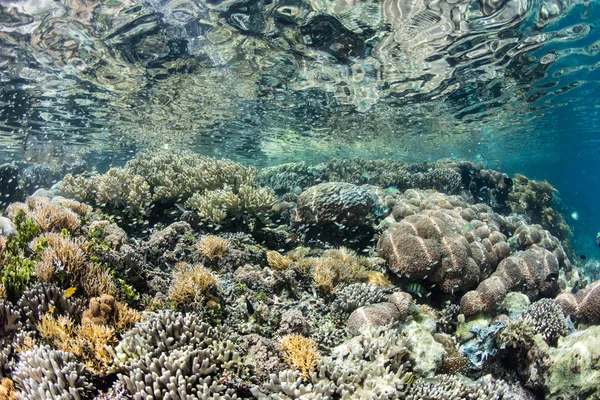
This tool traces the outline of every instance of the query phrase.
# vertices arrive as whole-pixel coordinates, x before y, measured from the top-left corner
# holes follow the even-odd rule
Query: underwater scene
[[[447,400],[600,400],[600,0],[0,0],[0,400],[32,399],[169,400],[294,399]]]

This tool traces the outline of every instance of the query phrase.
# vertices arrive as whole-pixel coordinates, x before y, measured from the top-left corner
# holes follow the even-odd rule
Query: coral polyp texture
[[[579,319],[593,323],[600,323],[600,281],[596,281],[574,294],[568,292],[562,293],[556,297],[556,301],[561,307],[565,313],[574,318]]]
[[[493,274],[479,284],[475,290],[466,293],[461,300],[461,312],[468,316],[474,315],[481,312],[491,312],[502,301],[510,290],[518,290],[524,292],[532,301],[542,297],[551,297],[557,294],[559,289],[558,281],[559,263],[555,255],[547,250],[539,247],[532,248],[515,254],[503,260]]]
[[[220,160],[187,152],[158,151],[140,154],[125,164],[100,173],[75,169],[54,186],[27,198],[17,192],[0,218],[0,399],[183,399],[346,400],[461,399],[574,399],[578,396],[598,397],[598,337],[600,282],[586,283],[580,272],[580,263],[568,258],[569,238],[556,236],[561,227],[549,197],[552,191],[546,184],[518,179],[517,193],[508,175],[454,159],[413,165],[393,160],[334,160],[314,166],[300,163],[258,170],[230,160]],[[33,188],[34,181],[55,183],[59,178],[42,170],[19,177],[17,188]]]
[[[440,209],[436,210],[424,210],[403,218],[398,222],[392,223],[381,236],[377,245],[378,254],[388,261],[388,268],[400,278],[410,281],[422,281],[431,286],[436,286],[445,293],[464,292],[478,284],[483,274],[490,273],[502,259],[509,254],[506,238],[495,224],[489,224],[473,219],[470,222],[462,218],[460,214],[452,209]]]

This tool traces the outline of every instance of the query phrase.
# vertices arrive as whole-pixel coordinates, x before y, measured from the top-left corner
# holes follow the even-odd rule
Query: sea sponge
[[[375,211],[375,201],[371,192],[367,189],[350,183],[336,182],[329,182],[313,186],[304,191],[298,198],[295,219],[295,221],[307,224],[312,224],[325,225],[330,223],[334,223],[349,226],[360,225],[364,224],[365,218],[371,213]]]
[[[320,355],[318,349],[317,343],[313,340],[302,336],[298,334],[289,334],[291,335],[286,335],[282,338],[280,347],[285,361],[289,364],[290,368],[300,372],[300,374],[304,379],[308,379],[311,373],[315,371]]]
[[[487,279],[481,282],[475,290],[466,293],[461,300],[461,312],[467,316],[471,316],[481,312],[489,312],[495,309],[498,304],[502,302],[508,291],[516,289],[527,295],[531,300],[535,300],[541,296],[553,296],[558,290],[558,284],[557,280],[559,269],[559,263],[555,255],[547,250],[540,247],[533,247],[528,250],[517,253],[503,260],[499,265],[496,271]]]
[[[589,284],[586,288],[579,290],[576,294],[568,293],[562,293],[554,299],[566,314],[574,318],[593,323],[600,323],[600,280]]]
[[[192,303],[200,304],[207,300],[207,296],[214,295],[218,287],[218,279],[211,272],[211,271],[200,265],[190,265],[184,262],[176,263],[173,273],[173,279],[169,291],[169,297],[173,304],[177,307]]]

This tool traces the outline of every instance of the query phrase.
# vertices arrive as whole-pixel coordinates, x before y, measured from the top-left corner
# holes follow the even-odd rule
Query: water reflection
[[[369,1],[332,0],[226,1],[55,1],[32,0],[2,2],[0,28],[0,101],[2,105],[0,131],[4,159],[12,157],[37,162],[63,158],[66,153],[77,159],[90,151],[119,153],[135,147],[165,146],[194,148],[208,154],[268,163],[293,158],[323,159],[333,155],[410,156],[418,152],[422,158],[435,158],[438,150],[465,147],[485,137],[484,130],[503,130],[504,122],[510,121],[514,129],[544,114],[543,110],[561,106],[561,95],[592,84],[581,78],[582,72],[593,73],[600,62],[600,38],[595,28],[600,13],[595,2],[505,0],[457,1],[399,0]]]

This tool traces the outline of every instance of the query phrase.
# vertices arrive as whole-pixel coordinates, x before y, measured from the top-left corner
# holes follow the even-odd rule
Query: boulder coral
[[[411,281],[427,281],[438,287],[445,293],[463,292],[475,286],[481,280],[482,274],[489,274],[499,262],[509,254],[509,248],[505,237],[494,224],[476,223],[473,219],[471,223],[461,217],[455,210],[423,210],[416,214],[407,216],[399,222],[391,224],[380,238],[377,247],[379,255],[387,261],[389,269],[401,278]]]
[[[555,301],[557,302],[566,314],[574,318],[590,322],[595,324],[600,323],[600,281],[596,281],[574,294],[570,293],[563,293],[556,297]]]
[[[375,210],[375,201],[371,192],[367,189],[350,183],[336,182],[329,182],[316,185],[309,188],[302,193],[298,197],[295,221],[310,224],[325,225],[329,223],[336,223],[350,226],[362,224],[366,216]]]
[[[496,270],[489,278],[481,282],[475,290],[466,293],[461,300],[461,312],[467,316],[471,316],[481,312],[489,312],[495,309],[498,304],[503,301],[507,293],[515,288],[528,296],[532,301],[542,296],[546,297],[555,295],[559,289],[557,280],[559,271],[559,263],[555,255],[549,251],[540,247],[533,247],[525,251],[517,253],[501,261]]]

